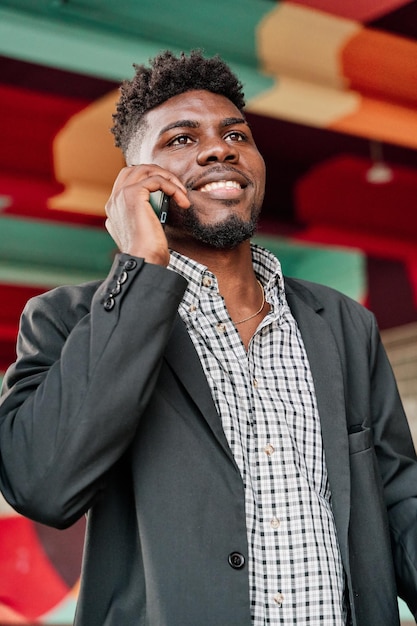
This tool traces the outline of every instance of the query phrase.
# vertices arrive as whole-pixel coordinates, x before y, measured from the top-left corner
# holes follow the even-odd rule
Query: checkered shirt
[[[344,596],[344,576],[332,512],[314,387],[307,357],[299,330],[286,301],[280,264],[271,253],[252,244],[252,256],[255,273],[264,286],[267,301],[272,309],[259,325],[247,351],[219,293],[216,277],[205,267],[173,251],[169,267],[186,278],[189,283],[179,310],[200,358],[230,447],[240,471],[245,491],[250,597],[253,625],[340,626],[346,623]]]

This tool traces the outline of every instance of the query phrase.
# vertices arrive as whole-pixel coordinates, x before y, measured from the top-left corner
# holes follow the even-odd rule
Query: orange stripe
[[[391,143],[402,145],[408,147],[417,148],[417,111],[410,108],[400,106],[394,103],[386,102],[366,98],[362,98],[356,112],[341,118],[337,121],[329,125],[331,129],[351,134],[367,137],[381,141]]]
[[[417,43],[412,41],[382,32],[378,32],[370,29],[364,29],[351,38],[340,52],[343,73],[350,83],[351,89],[356,90],[368,95],[372,94],[399,101],[417,104]]]

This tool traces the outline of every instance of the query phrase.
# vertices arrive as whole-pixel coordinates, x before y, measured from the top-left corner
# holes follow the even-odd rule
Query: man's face
[[[186,235],[206,244],[221,248],[232,248],[253,235],[263,199],[265,183],[265,168],[263,159],[257,149],[249,127],[239,110],[226,97],[201,90],[175,96],[146,114],[145,125],[139,141],[133,140],[128,151],[130,163],[154,163],[174,173],[186,187],[191,207],[185,211],[171,202],[167,233],[168,239]]]

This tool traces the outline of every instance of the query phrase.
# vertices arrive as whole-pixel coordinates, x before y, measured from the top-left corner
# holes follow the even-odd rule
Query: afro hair
[[[150,110],[166,101],[170,98],[191,90],[205,90],[227,97],[241,112],[244,108],[245,100],[242,84],[224,61],[217,55],[211,58],[205,58],[200,50],[194,50],[187,56],[183,51],[178,58],[169,50],[157,55],[154,59],[150,59],[150,67],[134,64],[135,75],[131,80],[127,80],[122,83],[120,89],[120,98],[113,119],[114,123],[111,130],[115,138],[115,145],[121,148],[125,155],[132,138],[140,126],[143,116]]]

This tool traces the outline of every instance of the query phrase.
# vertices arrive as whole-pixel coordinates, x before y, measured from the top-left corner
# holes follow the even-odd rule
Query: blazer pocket
[[[371,429],[360,425],[359,426],[355,426],[350,429],[349,430],[348,438],[349,442],[349,454],[352,455],[367,450],[372,447],[372,434]]]

